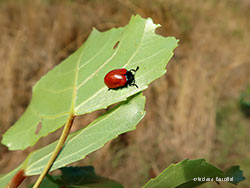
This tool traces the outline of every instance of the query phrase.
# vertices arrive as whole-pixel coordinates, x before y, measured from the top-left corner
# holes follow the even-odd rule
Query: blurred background
[[[156,22],[162,25],[156,32],[164,36],[174,36],[180,40],[174,56],[167,66],[167,74],[150,85],[149,89],[143,93],[147,96],[146,110],[147,114],[135,131],[125,134],[108,143],[101,149],[73,165],[94,165],[97,174],[115,179],[126,187],[131,188],[139,187],[158,174],[169,165],[187,158],[192,159],[203,158],[220,168],[225,169],[232,165],[240,165],[244,172],[246,179],[236,187],[245,188],[250,187],[250,136],[249,103],[245,100],[250,100],[244,93],[250,92],[250,0],[191,0],[187,1],[175,0],[64,0],[0,0],[0,136],[21,116],[29,102],[32,94],[32,86],[47,72],[77,49],[86,39],[94,27],[101,31],[107,30],[113,27],[120,27],[127,24],[132,14],[140,14],[143,18],[150,17]],[[0,144],[0,173],[5,173],[16,167],[32,150],[42,147],[55,140],[61,134],[61,129],[47,137],[41,139],[35,147],[29,148],[24,151],[8,151],[7,147]],[[73,130],[84,127],[104,111],[100,111],[77,118]],[[209,183],[199,187],[209,188],[214,187],[234,187],[226,183]],[[27,179],[23,187],[35,179]]]

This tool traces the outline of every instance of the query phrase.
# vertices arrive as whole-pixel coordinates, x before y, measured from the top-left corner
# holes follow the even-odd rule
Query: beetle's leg
[[[131,86],[136,86],[134,87],[139,88],[137,84],[133,83],[132,82]]]

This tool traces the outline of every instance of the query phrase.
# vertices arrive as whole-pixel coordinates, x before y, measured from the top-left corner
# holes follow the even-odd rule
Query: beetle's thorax
[[[134,76],[132,72],[131,71],[127,71],[125,75],[127,80],[127,84],[129,85],[130,84],[134,81]]]

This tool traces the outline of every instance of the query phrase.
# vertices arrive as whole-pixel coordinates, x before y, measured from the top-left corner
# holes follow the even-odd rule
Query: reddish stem
[[[7,188],[18,188],[18,187],[23,181],[27,176],[25,175],[25,171],[22,169],[18,171],[6,187]]]

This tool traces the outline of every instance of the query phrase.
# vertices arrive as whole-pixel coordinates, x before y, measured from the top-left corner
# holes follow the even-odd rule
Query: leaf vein
[[[107,63],[111,61],[113,57],[117,54],[121,45],[119,45],[117,49],[104,63],[94,72],[87,78],[80,83],[77,87],[78,90],[83,84],[84,84],[96,75]],[[123,39],[128,35],[124,36],[121,40],[121,41],[125,40]]]
[[[104,50],[109,43],[109,41],[110,41],[112,37],[111,36],[113,35],[111,35],[105,45],[93,56],[87,61],[82,65],[80,66],[78,71],[79,71],[88,64],[99,54]]]

